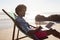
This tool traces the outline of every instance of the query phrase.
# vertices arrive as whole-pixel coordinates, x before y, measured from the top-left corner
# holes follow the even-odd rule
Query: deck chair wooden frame
[[[28,36],[20,37],[19,39],[19,30],[18,28],[17,34],[17,38],[16,39],[14,38],[15,36],[15,32],[17,24],[16,25],[15,19],[11,16],[3,9],[2,10],[7,16],[11,18],[14,23],[13,33],[12,36],[12,40],[17,40],[27,37],[30,37],[31,38],[29,34],[29,36],[26,34]],[[50,23],[45,27],[49,28],[55,23]],[[38,39],[36,40],[41,40],[39,39],[35,36],[35,39],[34,37],[34,35],[32,39],[34,40]],[[14,16],[16,16],[15,13]],[[32,26],[32,27],[36,28],[33,26]],[[25,34],[24,31],[23,33]],[[22,31],[22,30],[21,29],[21,31]]]
[[[5,14],[11,18],[14,23],[13,33],[12,36],[12,40],[14,40],[15,33],[16,27],[15,21],[3,8],[2,10]],[[28,36],[26,36],[19,38],[18,39],[19,33],[19,28],[17,32],[17,36],[16,40],[21,39],[26,37]],[[14,15],[16,16],[15,13]]]
[[[19,39],[19,28],[17,32],[17,37],[18,38],[14,39],[15,35],[16,25],[14,18],[9,15],[3,8],[2,10],[7,16],[11,18],[14,23],[13,33],[12,36],[12,40],[18,40],[26,37],[30,37],[31,39],[31,37],[27,35],[28,36],[20,37]],[[15,13],[14,15],[16,16]],[[36,36],[35,38],[37,39]],[[34,40],[34,39],[33,38],[33,40]],[[38,38],[38,40],[39,40],[39,39]]]

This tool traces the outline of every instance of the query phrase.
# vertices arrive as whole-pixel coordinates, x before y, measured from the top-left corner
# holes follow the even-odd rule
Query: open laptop
[[[45,26],[49,29],[53,26],[54,23],[50,22]]]

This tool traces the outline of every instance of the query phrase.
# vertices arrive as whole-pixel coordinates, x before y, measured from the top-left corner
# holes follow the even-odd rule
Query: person
[[[19,26],[18,27],[20,29],[21,26],[21,29],[23,29],[25,33],[34,34],[38,39],[34,39],[34,40],[38,40],[38,39],[43,40],[42,38],[45,38],[47,34],[47,32],[45,31],[44,32],[40,31],[41,27],[35,28],[33,26],[27,23],[23,17],[25,17],[25,14],[26,14],[25,12],[26,12],[27,7],[25,5],[22,4],[19,5],[15,8],[15,11],[16,13],[18,15],[15,20],[16,20],[16,22],[18,23]],[[39,36],[35,34],[39,33]],[[42,34],[46,34],[42,36]],[[41,33],[41,36],[40,36],[40,33]],[[31,27],[33,27],[33,29]],[[52,32],[50,31],[50,32]],[[41,36],[42,36],[42,37]],[[44,36],[44,37],[43,36]]]
[[[40,16],[39,14],[35,16],[35,21],[46,21],[47,19],[45,16],[41,15]]]
[[[22,4],[20,5],[18,5],[15,10],[16,14],[18,15],[15,20],[22,26],[22,30],[23,28],[26,33],[30,30],[32,29],[28,26],[32,26],[33,25],[29,25],[25,20],[23,17],[24,17],[26,13],[25,14],[26,10],[26,6]]]
[[[56,14],[54,14],[49,16],[48,15],[47,20],[57,22],[55,23],[60,23],[60,15]]]
[[[54,29],[50,28],[49,30],[44,30],[47,32],[47,36],[51,35],[51,34],[56,37],[60,39],[60,33]],[[47,21],[47,18],[43,16],[38,14],[35,18],[36,25],[39,25],[41,23],[39,22]],[[37,37],[41,37],[39,35],[39,32],[35,34],[39,36]],[[49,23],[48,27],[50,25]],[[52,22],[51,24],[53,24]],[[38,22],[40,23],[37,23]],[[40,27],[41,27],[41,26],[40,25]],[[40,33],[40,35],[41,35],[41,34]]]
[[[40,14],[36,15],[35,19],[37,20],[35,21],[52,21],[58,23],[60,23],[60,15],[56,14],[51,15],[47,17],[46,17],[42,15],[38,15]],[[37,17],[37,18],[36,19],[36,17]]]

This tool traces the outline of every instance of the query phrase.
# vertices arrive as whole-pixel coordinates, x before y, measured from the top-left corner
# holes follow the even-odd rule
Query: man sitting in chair
[[[37,38],[39,38],[40,40],[43,40],[43,38],[47,37],[48,36],[48,34],[52,34],[57,37],[60,38],[60,33],[55,30],[51,29],[49,31],[44,31],[43,33],[40,29],[43,29],[41,27],[35,28],[34,29],[31,29],[31,27],[30,27],[31,25],[28,24],[23,17],[25,16],[26,13],[25,12],[26,12],[26,6],[22,4],[22,5],[19,5],[16,7],[15,12],[16,12],[16,14],[19,15],[16,17],[16,21],[17,23],[20,24],[21,28],[25,31],[25,33],[30,33],[36,35]],[[42,36],[40,36],[41,34]],[[38,39],[35,39],[38,40]],[[42,33],[40,34],[40,33]],[[37,34],[39,34],[37,35]],[[18,27],[19,28],[19,27]],[[42,34],[43,34],[43,35]],[[39,36],[38,36],[39,35]]]

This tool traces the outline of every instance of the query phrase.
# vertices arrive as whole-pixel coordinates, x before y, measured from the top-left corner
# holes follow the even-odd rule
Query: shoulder
[[[18,21],[20,21],[24,19],[22,18],[18,16],[17,16],[15,20]]]

